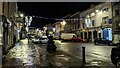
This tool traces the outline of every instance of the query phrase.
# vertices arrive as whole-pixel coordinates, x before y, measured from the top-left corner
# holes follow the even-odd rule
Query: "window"
[[[79,23],[79,15],[77,18],[77,22]]]
[[[109,21],[108,15],[107,17],[103,17],[102,19],[102,23],[107,24]]]
[[[112,24],[112,19],[109,19],[109,24]]]
[[[103,12],[107,12],[108,10],[108,8],[106,8],[102,9]]]
[[[74,18],[74,22],[76,23],[76,18]]]
[[[119,15],[119,10],[115,10],[115,15]]]
[[[115,21],[116,25],[117,30],[119,27],[120,29],[120,25],[119,21]]]
[[[74,23],[76,23],[76,18],[74,18]]]
[[[95,26],[94,20],[92,20],[92,26]]]
[[[80,26],[80,23],[78,23],[78,30]]]
[[[72,18],[72,23],[74,23],[74,18]]]
[[[75,24],[75,29],[77,29],[77,25],[76,27],[77,24]]]
[[[76,24],[74,24],[74,29],[76,29]]]
[[[114,2],[113,6],[119,4],[120,4],[120,2]]]
[[[82,25],[84,29],[84,22]]]

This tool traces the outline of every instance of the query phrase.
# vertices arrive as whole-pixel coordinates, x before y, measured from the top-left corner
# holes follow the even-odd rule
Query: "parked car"
[[[71,41],[74,42],[84,42],[83,39],[82,39],[78,37],[75,37],[71,38]]]
[[[31,41],[34,43],[40,43],[40,38],[38,37],[34,37],[36,38],[32,38]]]
[[[113,64],[119,67],[120,67],[120,42],[119,44],[118,42],[117,47],[112,48],[111,53],[111,60]]]
[[[48,41],[49,40],[47,36],[42,36],[40,39],[40,43],[47,43]]]
[[[33,34],[28,34],[29,39],[30,38],[34,38],[36,36]]]
[[[94,41],[95,45],[101,44],[105,44],[112,45],[112,41],[102,38],[96,38]]]

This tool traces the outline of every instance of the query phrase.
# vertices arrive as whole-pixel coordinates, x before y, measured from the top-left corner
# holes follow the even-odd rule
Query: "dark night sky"
[[[19,2],[18,5],[18,10],[24,12],[26,16],[27,15],[31,15],[40,16],[51,18],[61,18],[69,14],[74,14],[74,13],[82,11],[90,7],[91,4],[95,4],[93,5],[99,4],[95,2]],[[32,22],[32,25],[30,26],[37,27],[42,27],[47,24],[49,23],[53,23],[57,21],[52,20],[40,19],[34,18]]]

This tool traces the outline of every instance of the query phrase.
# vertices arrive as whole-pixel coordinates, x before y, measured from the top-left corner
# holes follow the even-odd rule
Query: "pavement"
[[[15,68],[13,67],[20,68],[38,68],[42,67],[49,68],[69,68],[67,67],[72,68],[117,68],[114,65],[107,61],[103,61],[103,58],[101,58],[97,56],[95,58],[95,56],[90,54],[86,54],[86,58],[87,58],[85,65],[84,63],[82,63],[81,53],[80,53],[76,55],[74,51],[73,52],[67,52],[69,51],[66,47],[66,49],[58,45],[58,43],[56,43],[57,47],[58,47],[56,52],[52,54],[48,53],[46,50],[46,44],[34,44],[30,42],[31,43],[28,43],[28,39],[23,39],[22,41],[21,39],[19,43],[16,43],[16,46],[10,50],[8,54],[7,54],[5,59],[4,60],[2,67],[3,68]],[[63,42],[62,44],[64,44]],[[72,49],[74,50],[74,48]],[[93,59],[94,58],[96,59]]]
[[[25,40],[22,40],[18,43],[15,44],[17,45],[8,52],[10,53],[8,53],[3,61],[3,65],[2,66],[3,68],[6,67],[4,68],[9,67],[18,67],[31,66],[38,65],[39,64],[38,60],[39,61],[37,58],[39,57],[35,55],[38,55],[35,53],[37,53],[34,46],[32,46],[30,42],[28,45],[28,39],[23,39]]]

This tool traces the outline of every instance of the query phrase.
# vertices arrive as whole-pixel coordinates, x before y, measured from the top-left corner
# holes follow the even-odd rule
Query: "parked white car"
[[[47,36],[43,36],[40,38],[40,42],[43,43],[47,43],[48,41],[49,40]]]
[[[35,38],[31,39],[33,43],[40,43],[40,39],[38,38]]]

